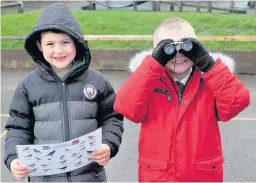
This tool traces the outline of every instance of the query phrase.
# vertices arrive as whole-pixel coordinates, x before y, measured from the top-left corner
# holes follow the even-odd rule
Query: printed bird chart
[[[101,128],[75,139],[66,142],[55,144],[31,145],[16,145],[17,149],[18,157],[22,166],[24,166],[31,170],[28,176],[37,176],[50,175],[62,173],[72,171],[76,169],[80,168],[92,162],[90,159],[92,153],[98,149],[102,143],[102,130]]]

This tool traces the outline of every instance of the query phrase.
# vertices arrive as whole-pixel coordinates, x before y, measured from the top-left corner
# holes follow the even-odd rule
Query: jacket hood
[[[147,49],[149,50],[144,50],[138,53],[131,58],[128,67],[128,69],[130,72],[134,72],[139,66],[146,57],[146,56],[151,55],[152,55],[153,49]],[[219,58],[227,67],[228,65],[229,70],[233,73],[235,72],[235,63],[234,59],[229,56],[222,53],[217,52],[215,53],[211,52],[209,53],[216,62]]]
[[[25,49],[35,62],[44,65],[49,65],[45,60],[42,53],[39,49],[37,45],[37,41],[39,41],[41,33],[46,31],[55,30],[63,32],[67,34],[72,37],[75,43],[77,51],[77,55],[81,55],[85,59],[85,63],[87,67],[90,65],[91,59],[90,51],[86,40],[85,40],[81,29],[68,7],[62,3],[54,3],[46,8],[41,15],[37,21],[34,27],[27,37],[26,37],[24,45]]]

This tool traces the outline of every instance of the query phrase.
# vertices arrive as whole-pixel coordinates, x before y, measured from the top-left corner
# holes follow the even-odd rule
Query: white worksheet
[[[66,142],[55,144],[30,145],[16,145],[17,149],[18,157],[21,163],[21,165],[26,167],[31,170],[28,176],[37,176],[57,174],[71,171],[82,167],[92,162],[90,159],[92,153],[98,149],[102,143],[102,129],[100,128],[92,132],[77,138]]]

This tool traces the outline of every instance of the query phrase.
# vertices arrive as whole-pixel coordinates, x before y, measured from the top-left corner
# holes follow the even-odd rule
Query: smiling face
[[[174,59],[170,60],[165,67],[175,74],[182,74],[188,71],[193,65],[191,61],[186,57],[178,52],[178,51],[181,47],[181,45],[179,43],[176,47],[177,53]],[[178,30],[172,30],[168,31],[164,29],[163,29],[159,31],[159,34],[160,40],[167,39],[172,39],[175,41],[179,41],[183,38],[194,37],[192,33],[187,29],[182,31]]]
[[[40,49],[42,52],[45,59],[52,67],[56,67],[58,69],[64,69],[68,68],[71,63],[74,59],[76,55],[76,48],[74,42],[70,36],[64,33],[60,33],[46,32],[41,35],[41,40]]]
[[[171,39],[175,41],[179,41],[183,38],[196,38],[195,33],[193,28],[189,23],[182,19],[174,19],[170,21],[166,21],[165,23],[160,24],[159,28],[156,31],[154,35],[154,47],[162,40],[167,39]],[[193,65],[191,61],[186,57],[178,52],[182,45],[178,44],[176,46],[177,53],[175,57],[167,63],[165,67],[172,72],[179,75],[179,74],[183,74],[189,71]]]

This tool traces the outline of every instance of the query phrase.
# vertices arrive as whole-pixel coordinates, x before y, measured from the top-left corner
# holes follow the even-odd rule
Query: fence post
[[[137,1],[133,1],[133,5],[134,11],[137,11]]]
[[[197,5],[196,12],[200,12],[200,7],[198,6]],[[195,4],[200,5],[200,1],[196,1],[198,2]]]
[[[156,11],[156,1],[152,1],[152,11]]]
[[[89,1],[89,9],[92,10],[96,10],[96,5],[93,1]]]
[[[172,2],[170,5],[170,11],[174,11],[174,4]]]
[[[160,11],[160,2],[158,1],[156,1],[156,11]]]
[[[235,2],[236,1],[232,0],[230,2],[230,9],[234,9],[235,7]],[[228,11],[231,13],[232,13],[232,11]]]
[[[212,12],[212,1],[208,1],[207,7],[207,11],[210,12]]]
[[[182,4],[184,4],[180,1],[178,5],[179,7],[179,11],[182,12]]]
[[[230,2],[230,8],[233,9],[235,8],[235,2],[236,1],[232,0]]]
[[[22,1],[19,1],[20,5],[18,8],[18,12],[20,13],[24,13],[24,6]]]

